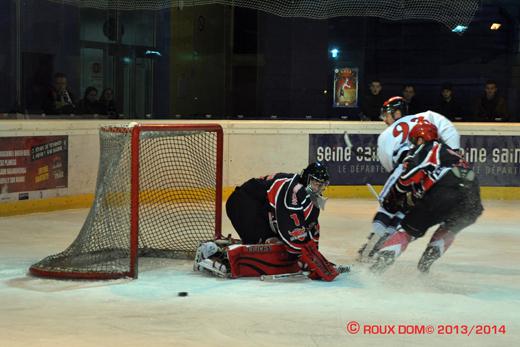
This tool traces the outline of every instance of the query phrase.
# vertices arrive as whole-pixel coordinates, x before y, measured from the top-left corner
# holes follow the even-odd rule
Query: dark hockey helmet
[[[395,111],[400,110],[402,114],[403,112],[404,114],[405,101],[403,97],[397,96],[395,96],[390,98],[384,102],[380,112],[380,117],[383,121],[384,120],[387,113],[391,113],[393,119],[394,118],[395,119],[394,115]]]
[[[433,141],[438,139],[438,131],[437,127],[433,124],[429,122],[425,121],[421,121],[416,124],[411,130],[409,136],[409,141],[416,145],[419,138],[423,138],[424,141],[429,142]]]
[[[329,173],[328,173],[327,169],[323,163],[319,162],[315,162],[310,164],[302,171],[301,176],[302,180],[302,184],[306,185],[309,183],[309,179],[312,178],[317,181],[324,183],[328,183],[330,179]]]

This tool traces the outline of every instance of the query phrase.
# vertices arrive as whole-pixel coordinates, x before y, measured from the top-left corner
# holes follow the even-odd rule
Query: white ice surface
[[[65,249],[76,236],[88,211],[73,210],[0,218],[0,346],[111,346],[227,346],[418,346],[520,346],[520,202],[486,202],[484,214],[475,225],[463,231],[443,258],[434,265],[429,276],[421,276],[414,268],[431,234],[411,244],[392,269],[380,277],[374,277],[360,269],[329,283],[308,280],[277,282],[262,282],[257,279],[222,280],[191,272],[191,261],[146,260],[141,261],[139,279],[89,282],[48,280],[27,276],[27,269],[33,263],[48,255]],[[322,235],[320,248],[330,260],[339,263],[352,263],[358,248],[363,242],[370,228],[370,222],[376,207],[373,200],[330,200],[321,218]],[[353,320],[373,325],[400,324],[436,325],[441,324],[486,324],[506,326],[506,334],[461,336],[423,335],[349,335],[345,330],[346,323]],[[231,232],[229,221],[224,219],[224,232]],[[189,291],[189,297],[177,297],[179,291]]]

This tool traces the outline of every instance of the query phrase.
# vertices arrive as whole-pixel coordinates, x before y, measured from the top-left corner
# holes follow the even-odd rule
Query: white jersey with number
[[[411,145],[409,138],[409,133],[418,121],[426,121],[435,125],[438,130],[439,138],[447,145],[453,149],[460,149],[460,136],[454,125],[445,117],[433,111],[427,111],[418,114],[405,116],[397,120],[378,136],[378,156],[381,163],[386,171],[390,172],[399,164],[398,161],[404,152],[410,149]]]

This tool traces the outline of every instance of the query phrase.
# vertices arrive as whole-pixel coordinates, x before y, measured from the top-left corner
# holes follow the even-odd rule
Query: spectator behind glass
[[[101,114],[106,115],[111,119],[115,119],[119,118],[119,114],[116,108],[115,102],[113,96],[113,89],[109,88],[105,88],[102,93],[100,98],[99,101],[102,106],[102,110]]]
[[[76,114],[83,115],[96,115],[102,114],[103,108],[101,104],[97,99],[97,90],[94,86],[90,86],[85,89],[84,98],[78,102],[78,105],[76,110]]]
[[[507,121],[509,118],[506,101],[502,96],[498,95],[498,90],[496,81],[488,80],[485,85],[484,94],[477,100],[474,115],[474,120],[482,122],[493,121],[499,122],[500,121]]]
[[[381,92],[382,88],[381,82],[377,79],[372,79],[369,85],[370,93],[367,93],[362,100],[361,109],[360,119],[364,121],[376,121],[380,120],[380,116],[381,108],[385,100],[385,99]]]
[[[56,73],[53,78],[53,85],[47,94],[43,101],[42,109],[45,114],[50,115],[73,114],[75,111],[75,107],[73,94],[68,90],[67,85],[67,78],[65,74],[61,73]]]
[[[414,85],[410,84],[405,84],[402,91],[402,95],[405,100],[404,111],[404,115],[411,115],[419,113],[425,111],[417,102],[416,93]]]
[[[441,88],[440,99],[434,110],[447,118],[452,121],[463,121],[462,110],[459,103],[454,97],[453,92],[453,88],[451,83],[444,83]]]

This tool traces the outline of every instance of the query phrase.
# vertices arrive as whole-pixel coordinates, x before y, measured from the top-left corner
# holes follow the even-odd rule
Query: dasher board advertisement
[[[0,201],[23,200],[56,196],[57,189],[66,188],[68,183],[68,136],[26,136],[22,137],[0,137]]]
[[[380,164],[377,154],[377,134],[309,134],[309,162],[322,161],[327,165],[331,178],[331,185],[363,185],[367,183],[375,185],[383,185],[389,175]],[[464,151],[464,157],[472,166],[482,186],[499,187],[520,187],[520,136],[472,135],[461,135],[461,147]]]

